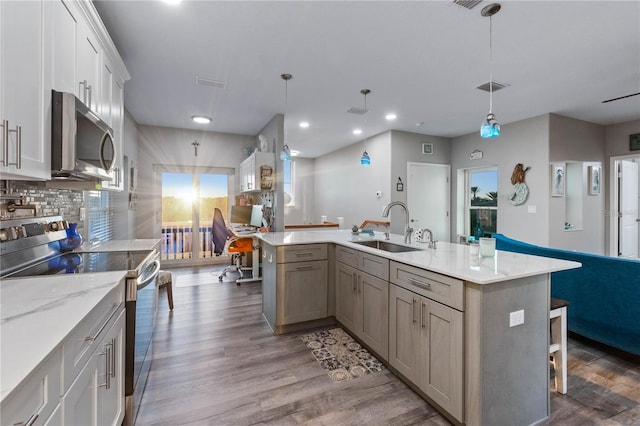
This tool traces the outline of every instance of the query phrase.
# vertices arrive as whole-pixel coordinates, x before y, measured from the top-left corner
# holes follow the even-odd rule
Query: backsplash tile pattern
[[[13,195],[19,195],[23,197],[24,204],[35,206],[37,217],[59,215],[68,222],[79,223],[79,229],[82,225],[80,219],[80,208],[84,206],[84,200],[83,191],[76,190],[58,189],[46,188],[44,182],[30,181],[3,181],[1,185],[4,194],[4,189],[8,189],[7,193]],[[4,219],[11,219],[13,215],[7,211],[7,201],[3,199],[0,203],[0,216]]]

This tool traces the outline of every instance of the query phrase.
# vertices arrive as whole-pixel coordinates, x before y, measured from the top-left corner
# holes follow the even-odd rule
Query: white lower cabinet
[[[62,351],[58,348],[42,363],[20,387],[17,391],[2,401],[0,412],[0,425],[40,425],[47,424],[47,419],[52,419],[48,424],[61,424],[55,421],[54,413],[59,412],[61,381],[61,363]]]
[[[108,327],[106,333],[101,333],[94,350],[89,359],[67,391],[62,400],[64,424],[89,426],[96,425],[121,425],[124,415],[124,376],[123,371],[124,353],[125,312],[122,308]]]
[[[463,363],[463,313],[459,311],[391,283],[389,291],[390,306],[389,333],[389,363],[409,380],[415,384],[430,398],[459,421],[463,421],[464,386]]]
[[[365,265],[372,264],[378,265],[383,264],[381,268],[373,268],[372,272],[385,277],[384,270],[388,271],[388,260],[341,247],[336,249],[336,304],[336,317],[341,323],[381,357],[387,360],[388,354],[388,294],[389,284],[387,280],[357,269],[349,264]],[[384,265],[386,260],[386,269]]]

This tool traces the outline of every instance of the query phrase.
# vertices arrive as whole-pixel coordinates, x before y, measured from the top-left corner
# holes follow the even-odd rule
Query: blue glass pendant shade
[[[371,164],[371,160],[369,155],[365,150],[362,155],[360,160],[360,164],[363,165],[367,166]]]
[[[280,153],[280,159],[283,161],[291,160],[291,153],[289,148],[287,144],[285,144],[282,149]]]
[[[480,134],[482,138],[492,138],[496,137],[500,135],[500,124],[493,113],[489,113],[486,118],[481,125]]]

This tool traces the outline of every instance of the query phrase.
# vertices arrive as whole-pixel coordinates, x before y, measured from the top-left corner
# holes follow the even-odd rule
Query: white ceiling
[[[125,106],[139,124],[255,135],[278,113],[287,112],[287,143],[304,157],[316,157],[392,128],[449,138],[477,131],[489,108],[489,94],[475,87],[489,80],[489,19],[480,15],[481,8],[492,2],[483,1],[471,11],[448,1],[184,1],[176,7],[157,1],[94,1],[132,77],[125,85]],[[640,1],[518,1],[502,1],[502,10],[493,18],[493,80],[510,86],[494,94],[493,111],[503,125],[549,112],[604,125],[640,119],[640,95],[604,104],[604,100],[640,92]],[[227,82],[225,89],[196,85],[196,76]],[[365,107],[361,88],[373,91],[367,98],[368,114],[356,115],[345,112],[351,107]],[[211,125],[194,124],[189,117],[198,114],[213,117]],[[280,74],[292,73],[285,107],[285,84]],[[393,123],[385,121],[386,112],[395,112],[398,117]],[[306,119],[310,124],[309,129],[300,129],[298,123]],[[353,136],[353,128],[364,128],[363,136]]]

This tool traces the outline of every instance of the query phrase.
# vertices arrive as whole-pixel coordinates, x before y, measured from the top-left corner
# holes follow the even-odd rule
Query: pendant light
[[[286,123],[287,117],[288,91],[287,93],[288,85],[288,81],[292,79],[292,74],[282,74],[281,77],[285,82],[285,105],[284,128],[284,133],[283,140],[284,144],[280,153],[280,159],[283,161],[291,161],[291,152],[288,146],[287,141],[287,128]]]
[[[497,120],[495,115],[492,110],[493,79],[492,76],[492,16],[499,12],[501,8],[500,3],[492,3],[482,9],[481,14],[482,16],[490,18],[490,29],[489,46],[490,50],[489,54],[490,70],[489,88],[490,98],[489,112],[481,125],[480,134],[482,138],[493,138],[500,135],[500,124]]]
[[[366,149],[366,144],[367,138],[365,133],[364,146],[364,151],[360,159],[360,164],[364,166],[369,166],[371,163],[371,159]],[[363,89],[359,92],[364,95],[364,111],[365,115],[367,113],[367,109],[366,96],[371,93],[371,90],[367,89]],[[366,123],[366,118],[365,120],[365,125]]]

